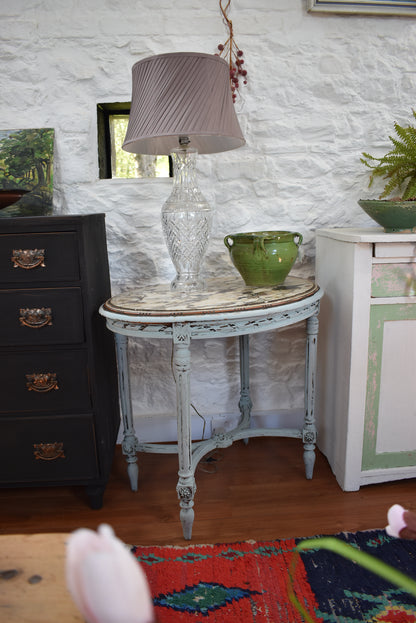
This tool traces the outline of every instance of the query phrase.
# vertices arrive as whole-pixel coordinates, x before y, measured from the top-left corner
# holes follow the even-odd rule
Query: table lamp
[[[207,154],[229,150],[242,146],[245,142],[235,112],[230,85],[229,65],[219,56],[200,53],[170,53],[152,56],[135,63],[132,69],[132,98],[130,116],[123,149],[132,153],[172,156],[174,173],[172,193],[162,208],[162,226],[169,253],[177,273],[171,284],[172,289],[180,291],[199,290],[205,288],[200,267],[208,245],[212,221],[212,210],[197,186],[195,166],[197,153]]]

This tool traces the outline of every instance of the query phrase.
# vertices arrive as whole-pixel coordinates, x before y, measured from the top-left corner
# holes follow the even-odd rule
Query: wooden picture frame
[[[385,15],[408,16],[416,17],[416,0],[392,0],[388,1],[384,0],[307,0],[307,9],[309,12],[324,13],[336,13]]]

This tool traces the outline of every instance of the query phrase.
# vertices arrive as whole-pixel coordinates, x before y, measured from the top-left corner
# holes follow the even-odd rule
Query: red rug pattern
[[[300,539],[287,539],[267,542],[250,542],[210,545],[191,545],[187,547],[133,547],[132,550],[146,572],[153,598],[158,623],[281,623],[300,623],[304,621],[319,623],[384,623],[416,623],[416,601],[411,596],[351,562],[327,550],[309,550],[299,555],[296,546]],[[391,565],[416,578],[416,542],[392,539],[383,531],[354,532],[336,535],[356,547],[379,557]]]

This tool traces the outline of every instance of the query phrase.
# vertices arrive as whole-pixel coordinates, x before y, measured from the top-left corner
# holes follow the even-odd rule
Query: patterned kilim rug
[[[133,547],[132,551],[142,565],[147,575],[154,601],[158,623],[251,623],[294,623],[306,621],[356,623],[360,622],[383,623],[416,623],[416,599],[354,563],[327,550],[311,550],[300,553],[295,549],[300,539],[286,539],[266,542],[248,542],[214,545],[198,545],[183,547]],[[416,542],[392,539],[382,530],[339,534],[337,537],[366,552],[370,553],[416,579]],[[290,598],[292,592],[307,613],[306,617],[301,614]]]

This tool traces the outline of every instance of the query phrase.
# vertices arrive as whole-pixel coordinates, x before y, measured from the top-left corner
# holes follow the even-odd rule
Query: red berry
[[[243,56],[243,51],[239,49],[237,52],[238,57],[239,56]]]

